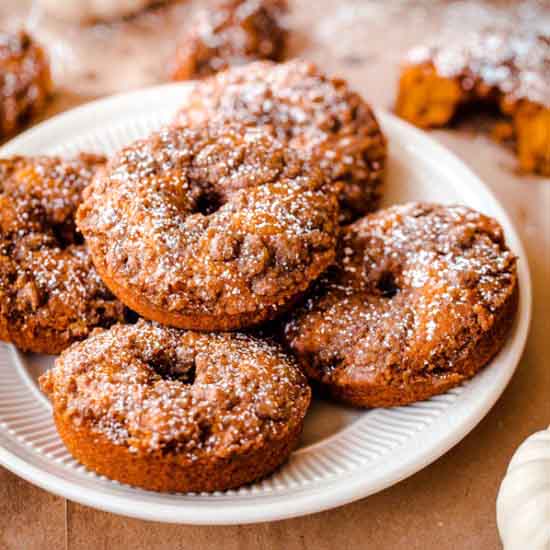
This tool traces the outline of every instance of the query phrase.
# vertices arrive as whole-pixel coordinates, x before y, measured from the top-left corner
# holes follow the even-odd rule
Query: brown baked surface
[[[347,222],[377,207],[385,164],[386,152],[386,140],[371,109],[361,96],[350,89],[344,80],[326,76],[312,63],[300,60],[295,60],[281,64],[258,62],[228,70],[196,84],[189,100],[176,117],[176,123],[186,126],[195,126],[210,120],[226,124],[236,121],[256,127],[261,126],[270,130],[279,140],[287,142],[289,147],[309,154],[330,180],[343,182],[340,198],[343,222]]]
[[[20,129],[27,121],[41,112],[52,90],[49,62],[42,48],[25,32],[11,33],[0,32],[0,139],[10,136]]]
[[[460,40],[431,47],[419,47],[410,52],[401,72],[396,110],[400,116],[418,126],[426,128],[443,126],[450,121],[464,104],[497,105],[502,113],[510,117],[520,166],[523,171],[550,176],[550,36],[523,31],[516,33],[485,31],[465,36]]]
[[[76,159],[65,161],[55,157],[15,157],[0,160],[0,339],[12,342],[21,350],[57,354],[74,341],[85,338],[93,328],[107,326],[123,319],[123,306],[108,290],[100,279],[82,242],[82,236],[75,230],[74,217],[84,187],[89,184],[95,171],[104,164],[104,158],[91,155],[82,155]]]
[[[140,320],[136,325],[116,325],[109,330],[98,331],[85,341],[71,346],[57,359],[55,367],[41,377],[40,382],[53,404],[55,421],[62,439],[76,459],[96,472],[118,481],[157,491],[202,492],[234,488],[265,476],[285,461],[297,442],[310,401],[310,391],[305,378],[294,362],[274,345],[237,333],[209,334],[183,331]]]
[[[281,26],[280,18],[287,8],[286,0],[221,0],[211,7],[200,11],[191,23],[178,44],[172,75],[173,80],[184,80],[205,77],[232,66],[242,65],[257,60],[281,61],[284,55],[287,37],[287,31]]]
[[[285,328],[285,342],[295,354],[309,377],[325,386],[334,397],[352,405],[364,407],[382,407],[407,404],[441,393],[471,377],[500,350],[513,320],[518,301],[518,286],[515,257],[505,245],[502,229],[496,221],[465,207],[410,203],[389,208],[370,215],[345,228],[337,251],[337,264],[324,275],[302,307],[293,312]]]
[[[195,129],[166,128],[125,148],[113,158],[102,176],[95,179],[78,211],[78,225],[85,236],[95,264],[104,281],[121,300],[144,317],[177,327],[200,330],[232,330],[258,323],[275,316],[300,296],[333,260],[337,235],[338,208],[335,193],[316,170],[264,132],[243,128],[204,127]]]

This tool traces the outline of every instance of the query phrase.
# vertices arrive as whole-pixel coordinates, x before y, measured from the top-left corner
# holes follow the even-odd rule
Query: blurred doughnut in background
[[[52,86],[49,63],[48,59],[42,47],[27,33],[23,31],[12,33],[0,32],[0,139],[10,137],[19,130],[28,122],[42,112],[50,95]]]
[[[54,0],[36,0],[36,5],[50,15],[66,21],[86,23],[92,23],[111,20],[134,15],[142,10],[155,4],[161,4],[163,0]]]
[[[287,39],[287,33],[280,20],[288,10],[287,0],[221,0],[214,5],[199,12],[180,39],[172,74],[173,80],[183,80],[204,77],[233,66],[241,65],[257,60],[283,61]]]

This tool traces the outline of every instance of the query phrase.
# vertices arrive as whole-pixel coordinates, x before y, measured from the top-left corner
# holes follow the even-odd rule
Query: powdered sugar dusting
[[[429,61],[433,63],[439,74],[445,77],[462,77],[466,88],[470,77],[470,88],[478,78],[488,86],[496,88],[511,99],[528,99],[542,105],[550,106],[550,31],[545,34],[538,34],[530,28],[509,30],[488,30],[466,34],[450,43],[443,39],[438,40],[437,44],[429,47],[423,46],[414,49],[409,53],[408,60],[414,63]]]

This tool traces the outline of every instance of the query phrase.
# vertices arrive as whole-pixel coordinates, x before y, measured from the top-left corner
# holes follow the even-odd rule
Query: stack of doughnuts
[[[4,161],[1,185],[0,337],[26,350],[61,353],[52,369],[41,376],[41,387],[51,400],[57,430],[72,455],[89,469],[118,481],[157,491],[197,492],[225,490],[256,481],[284,463],[297,445],[314,387],[322,398],[335,399],[349,407],[388,407],[408,404],[445,391],[474,376],[501,349],[519,301],[516,262],[496,221],[466,207],[413,203],[377,210],[386,155],[386,140],[370,107],[344,81],[327,77],[309,62],[293,61],[285,64],[257,63],[218,74],[194,84],[191,102],[180,110],[173,123],[123,148],[107,160],[86,156],[74,160],[17,158]],[[49,334],[59,336],[50,349],[43,344]]]

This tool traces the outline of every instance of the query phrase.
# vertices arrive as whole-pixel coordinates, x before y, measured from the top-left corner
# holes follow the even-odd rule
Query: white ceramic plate
[[[519,312],[512,334],[504,348],[488,367],[470,382],[443,395],[415,405],[387,410],[359,411],[324,402],[315,402],[307,419],[301,446],[282,469],[263,481],[238,490],[212,494],[158,494],[126,486],[95,475],[72,460],[55,431],[48,402],[37,388],[36,377],[53,362],[52,357],[23,355],[12,347],[0,343],[0,463],[25,479],[50,491],[84,504],[112,512],[156,521],[204,524],[223,524],[267,521],[302,515],[338,506],[379,491],[414,473],[436,459],[458,442],[480,421],[501,394],[517,366],[526,340],[531,311],[531,289],[526,257],[516,231],[500,205],[482,182],[457,158],[424,134],[387,113],[378,112],[379,118],[390,144],[386,203],[420,200],[467,204],[497,218],[504,227],[509,244],[519,257],[521,293]],[[176,84],[131,93],[92,103],[57,117],[27,132],[0,150],[1,155],[40,153],[72,155],[82,150],[109,153],[169,120],[184,101],[189,88],[187,84]]]

